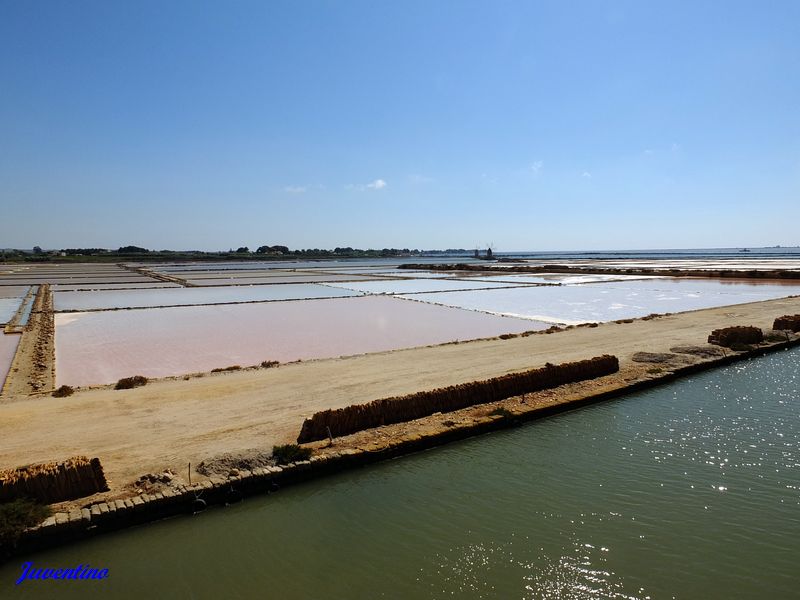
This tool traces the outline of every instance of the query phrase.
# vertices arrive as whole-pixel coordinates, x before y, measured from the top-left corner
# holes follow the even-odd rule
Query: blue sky
[[[499,251],[800,245],[800,2],[354,2],[193,2],[163,1],[34,2],[0,0],[0,247],[146,246],[151,248],[222,249],[283,243],[291,247],[472,247],[492,242]]]

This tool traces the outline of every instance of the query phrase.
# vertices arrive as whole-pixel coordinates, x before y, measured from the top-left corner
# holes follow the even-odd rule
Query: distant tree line
[[[194,250],[181,251],[169,250],[153,250],[133,245],[126,245],[115,250],[103,248],[66,248],[58,250],[43,250],[40,246],[36,246],[31,250],[3,249],[0,260],[41,262],[54,261],[114,261],[134,255],[137,259],[158,260],[255,260],[267,257],[271,259],[308,258],[377,258],[444,254],[461,255],[470,253],[466,249],[425,250],[402,248],[364,249],[349,247],[337,247],[332,250],[316,248],[298,249],[293,250],[284,245],[261,245],[252,253],[247,245],[225,251],[213,252]]]
[[[89,256],[100,255],[112,253],[119,254],[145,254],[149,252],[148,249],[136,246],[124,246],[115,251],[103,248],[69,248],[61,249],[60,252],[68,256],[77,256],[75,255]],[[37,253],[36,250],[36,246],[33,253]]]
[[[259,254],[288,254],[291,252],[287,246],[279,245],[270,246],[264,245],[257,248],[256,253]]]
[[[68,256],[81,255],[97,255],[107,253],[110,251],[108,249],[98,248],[67,248],[60,251]]]

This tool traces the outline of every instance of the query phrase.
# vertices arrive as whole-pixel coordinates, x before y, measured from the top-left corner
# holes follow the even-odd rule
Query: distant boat
[[[738,251],[740,252],[744,252],[747,253],[752,252],[749,249],[745,248],[742,249]]]

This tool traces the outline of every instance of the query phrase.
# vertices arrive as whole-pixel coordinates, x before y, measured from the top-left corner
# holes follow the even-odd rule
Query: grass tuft
[[[26,528],[37,525],[50,515],[52,511],[49,506],[24,498],[20,498],[6,503],[0,503],[0,548],[11,548]]]
[[[300,446],[297,444],[285,444],[287,445],[274,446],[273,449],[272,455],[277,464],[281,465],[299,461],[307,460],[312,454],[312,450],[309,448]]]

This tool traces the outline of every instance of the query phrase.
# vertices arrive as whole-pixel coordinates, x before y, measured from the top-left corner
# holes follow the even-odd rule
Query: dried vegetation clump
[[[742,345],[757,344],[763,342],[764,337],[761,329],[753,326],[734,326],[713,330],[708,339],[708,343],[730,348],[735,350],[734,345]]]
[[[148,381],[146,377],[139,375],[120,379],[115,385],[114,389],[117,390],[131,389],[136,387],[140,387],[146,385]]]
[[[795,315],[786,315],[776,318],[773,325],[773,330],[786,330],[794,332],[800,332],[800,313]]]
[[[68,385],[63,385],[58,388],[52,392],[52,396],[56,398],[61,398],[70,396],[75,392],[74,388]]]

